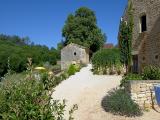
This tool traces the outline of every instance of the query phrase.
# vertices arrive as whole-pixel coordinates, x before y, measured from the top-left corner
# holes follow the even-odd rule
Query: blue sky
[[[47,45],[49,47],[56,47],[57,44],[62,38],[61,32],[66,19],[69,14],[74,12],[77,8],[84,6],[89,8],[95,11],[98,22],[98,25],[107,36],[108,38],[108,42],[116,44],[117,42],[117,37],[120,18],[123,13],[125,7],[127,3],[127,0],[0,0],[0,33],[6,34],[9,35],[17,35],[21,37],[29,36],[30,40],[37,44]]]

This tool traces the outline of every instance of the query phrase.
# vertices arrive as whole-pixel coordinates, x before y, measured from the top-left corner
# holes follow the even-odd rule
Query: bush
[[[63,118],[63,114],[65,105],[64,103],[59,103],[58,101],[54,100],[52,100],[53,102],[51,103],[51,97],[48,93],[48,92],[45,88],[44,84],[40,81],[33,79],[18,78],[17,80],[7,79],[3,80],[3,81],[0,86],[0,119],[9,120],[7,119],[16,120],[41,120],[58,120],[61,118]]]
[[[75,73],[80,71],[80,66],[76,64],[76,65],[71,64],[69,67],[68,71],[67,72],[69,76],[76,74]]]
[[[51,75],[50,76],[47,72],[45,73],[40,74],[42,83],[43,83],[46,90],[50,90],[54,88],[52,87],[55,87],[59,84],[64,80],[68,78],[69,76],[66,72],[62,73],[58,76]]]
[[[123,87],[125,86],[125,82],[126,83],[130,80],[142,80],[142,76],[138,74],[130,74],[132,73],[128,74],[124,76],[123,77],[121,81],[121,82],[120,86]]]
[[[79,72],[81,68],[81,65],[77,64],[73,65],[75,66],[76,72]]]
[[[35,77],[35,75],[32,71],[33,68],[31,59],[28,59],[28,62],[27,67],[28,65],[27,72],[26,72],[22,74],[16,74],[12,75],[8,74],[4,77],[0,83],[0,119],[5,120],[63,120],[64,118],[65,101],[61,102],[57,100],[53,100],[51,96],[53,92],[52,93],[52,89],[62,81],[64,77],[65,76],[61,74],[60,76],[56,77],[54,77],[54,76],[44,72],[40,73],[40,79]],[[75,111],[77,107],[73,106],[73,107],[69,113],[69,119],[73,119],[72,115],[74,111]]]
[[[61,66],[57,64],[58,65],[54,65],[52,68],[52,71],[56,74],[60,73],[61,71]]]
[[[67,72],[69,76],[72,75],[74,75],[76,71],[76,69],[74,65],[72,63],[69,67],[68,71]]]
[[[131,74],[131,73],[124,76],[123,75],[123,80],[122,78],[120,86],[123,87],[124,87],[126,82],[130,80],[160,80],[160,68],[153,66],[149,66],[145,67],[143,72],[142,75],[138,74]]]
[[[40,74],[41,78],[40,79],[42,83],[43,83],[46,90],[50,90],[58,84],[55,82],[55,77],[52,75],[50,75],[46,72]]]
[[[160,68],[153,66],[148,66],[144,68],[143,77],[144,80],[160,80]]]
[[[117,89],[113,91],[112,91],[104,98],[102,102],[102,106],[105,110],[106,112],[110,112],[117,115],[121,115],[130,117],[131,116],[138,116],[142,114],[142,113],[138,105],[132,101],[132,100],[128,94],[122,89]]]
[[[120,58],[119,50],[114,48],[115,49],[102,49],[98,51],[93,55],[92,59],[93,71],[95,73],[99,73],[100,75],[101,71],[104,75],[105,74],[109,71],[109,73],[116,73],[113,70],[114,67],[115,69],[118,65],[119,69],[121,65]]]
[[[68,78],[70,76],[65,72],[61,74],[61,78],[64,80]]]

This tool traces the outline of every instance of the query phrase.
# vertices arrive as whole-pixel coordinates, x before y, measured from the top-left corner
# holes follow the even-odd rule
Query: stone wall
[[[127,92],[130,92],[128,93],[132,96],[131,97],[134,101],[135,102],[142,108],[145,109],[149,109],[154,107],[157,108],[157,105],[155,97],[154,86],[158,84],[160,84],[160,80],[132,80],[134,81],[130,81],[126,84],[126,88]]]
[[[88,64],[89,62],[89,51],[85,48],[82,46],[72,43],[68,45],[61,50],[61,69],[64,70],[68,68],[70,64],[77,63]]]
[[[155,24],[157,20],[160,16],[160,0],[132,0],[134,13],[134,23],[133,38],[133,45],[139,36],[140,32],[140,19],[142,15],[146,15],[147,19],[147,32],[152,32],[150,31],[154,28],[152,27],[155,27]]]
[[[138,64],[139,72],[142,72],[143,68],[147,65],[151,65],[158,66],[160,67],[160,28],[160,0],[131,0],[133,4],[133,8],[134,14],[133,12],[134,22],[133,36],[132,45],[133,50],[132,53],[134,55],[138,55]],[[141,29],[140,25],[141,17],[144,15],[146,15],[147,29],[147,31],[141,33]],[[127,19],[127,14],[125,11],[124,18],[126,21]]]

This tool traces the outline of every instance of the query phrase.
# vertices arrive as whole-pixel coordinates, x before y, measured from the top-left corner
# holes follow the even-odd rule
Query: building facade
[[[160,67],[160,0],[129,0],[132,2],[133,6],[134,27],[133,32],[132,47],[133,65],[133,71],[136,72],[142,72],[144,67],[150,65],[152,65]],[[124,13],[123,18],[123,19],[127,21],[127,11],[126,13],[127,7]]]
[[[79,64],[88,64],[89,62],[89,50],[86,48],[82,46],[72,43],[68,45],[61,50],[61,69],[63,70],[68,69],[69,65],[72,64],[78,63]]]

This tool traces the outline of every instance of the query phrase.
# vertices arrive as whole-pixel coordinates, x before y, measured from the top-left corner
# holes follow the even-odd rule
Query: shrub
[[[148,66],[144,68],[143,77],[144,80],[160,80],[160,68],[153,66]]]
[[[126,90],[121,89],[117,89],[113,91],[112,91],[104,98],[102,102],[102,107],[106,110],[104,111],[110,112],[117,115],[130,116],[138,116],[142,114],[142,113],[139,107],[136,103],[134,103],[130,97],[125,91]]]
[[[124,76],[123,77],[121,81],[121,82],[120,86],[123,87],[126,85],[124,84],[128,82],[126,81],[133,80],[142,80],[142,76],[138,74],[130,74],[132,73],[128,74]]]
[[[51,120],[55,119],[56,120],[63,117],[63,114],[65,105],[64,103],[60,103],[57,101],[53,100],[52,104],[51,101],[51,97],[45,89],[45,87],[43,83],[34,79],[28,79],[20,78],[15,81],[11,80],[12,79],[7,79],[2,82],[0,88],[0,119],[5,119],[5,120],[9,119],[14,120],[29,120],[27,119],[34,120],[45,120],[43,119]]]
[[[55,77],[53,75],[49,75],[48,72],[44,72],[46,73],[42,73],[40,74],[41,78],[40,79],[42,83],[43,83],[46,90],[50,90],[51,89],[57,85],[55,81]]]
[[[65,72],[61,74],[61,78],[64,80],[68,78],[69,77],[67,73]]]
[[[29,60],[28,67],[27,76],[24,76],[24,74],[20,75],[17,76],[16,74],[12,75],[9,75],[3,78],[2,82],[0,82],[0,119],[5,120],[63,120],[64,118],[65,101],[61,102],[57,100],[53,100],[51,96],[53,92],[52,92],[51,88],[54,87],[61,82],[63,77],[62,76],[56,77],[49,76],[47,73],[42,73],[41,78],[42,79],[35,79],[33,74],[32,71],[33,66],[31,65],[32,63],[31,59],[27,59]],[[68,112],[72,114],[68,117],[73,118],[72,115],[75,110],[73,106],[73,108],[71,112],[70,111]]]
[[[102,49],[98,51],[93,55],[92,60],[93,69],[94,73],[98,73],[103,72],[103,74],[106,74],[109,69],[109,73],[113,74],[111,73],[113,73],[113,68],[117,66],[117,65],[121,65],[120,58],[119,50],[114,48],[115,49]]]
[[[72,75],[74,75],[76,71],[76,69],[74,65],[72,63],[69,67],[68,71],[67,72],[69,76]]]
[[[60,73],[61,71],[61,66],[57,64],[58,65],[54,65],[52,68],[52,71],[56,74]]]
[[[68,69],[67,74],[70,76],[75,74],[75,73],[80,71],[80,66],[76,64],[75,65],[71,64]]]
[[[50,90],[54,88],[52,87],[55,87],[68,77],[69,76],[65,73],[63,73],[58,76],[48,75],[48,73],[43,73],[41,76],[41,80],[44,85],[44,86],[46,90]]]

